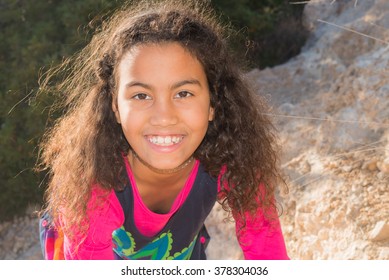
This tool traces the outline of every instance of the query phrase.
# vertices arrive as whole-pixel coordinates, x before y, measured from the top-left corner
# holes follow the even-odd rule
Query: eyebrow
[[[197,86],[202,87],[201,83],[199,83],[201,82],[195,79],[190,79],[192,80],[186,80],[180,81],[174,84],[173,84],[171,88],[174,89],[175,89],[188,84],[191,85],[199,85]]]
[[[188,80],[183,80],[178,82],[174,84],[169,88],[174,89],[176,89],[182,86],[187,85],[197,85],[200,87],[202,87],[201,82],[195,79],[190,79]],[[134,81],[129,83],[125,86],[128,88],[137,86],[142,87],[146,89],[152,90],[153,88],[153,86],[142,82]]]

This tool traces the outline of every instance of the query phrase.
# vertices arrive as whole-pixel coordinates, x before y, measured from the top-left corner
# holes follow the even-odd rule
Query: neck
[[[152,166],[145,162],[134,153],[129,152],[128,158],[133,174],[138,184],[142,184],[153,185],[157,184],[160,185],[171,185],[178,181],[188,177],[194,165],[195,161],[192,156],[179,166],[175,168],[171,169],[159,169]]]

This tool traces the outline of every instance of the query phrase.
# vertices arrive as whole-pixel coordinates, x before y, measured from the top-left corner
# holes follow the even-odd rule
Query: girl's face
[[[114,102],[113,107],[117,120],[121,125],[126,139],[139,158],[153,167],[162,170],[174,169],[182,164],[191,157],[202,141],[208,128],[208,122],[213,119],[213,109],[210,105],[210,96],[206,74],[201,63],[178,43],[157,44],[141,45],[133,48],[125,54],[119,64],[117,75],[118,80],[117,103]]]

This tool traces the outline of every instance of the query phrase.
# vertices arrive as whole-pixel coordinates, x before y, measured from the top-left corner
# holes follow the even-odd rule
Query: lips
[[[180,135],[170,135],[166,136],[158,135],[150,135],[145,137],[151,143],[158,146],[162,146],[166,147],[167,146],[171,146],[175,145],[179,143],[183,140],[184,136]]]

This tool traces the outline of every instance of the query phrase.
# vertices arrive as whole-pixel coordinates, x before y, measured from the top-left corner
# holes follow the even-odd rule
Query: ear
[[[210,106],[209,111],[209,116],[208,120],[211,121],[215,120],[214,119],[214,108]]]
[[[117,98],[114,97],[112,101],[112,109],[115,115],[117,123],[121,124],[119,123],[121,123],[120,116],[118,109],[117,102]]]

